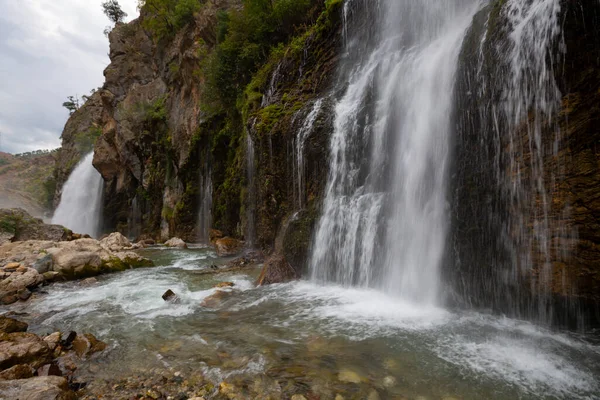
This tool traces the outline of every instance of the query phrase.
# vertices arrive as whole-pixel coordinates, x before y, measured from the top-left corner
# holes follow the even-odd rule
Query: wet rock
[[[4,333],[9,334],[7,333],[22,332],[26,332],[28,328],[28,324],[5,316],[0,316],[0,333]]]
[[[54,263],[52,256],[53,255],[47,254],[33,263],[32,268],[36,270],[38,273],[43,274],[47,273],[47,272],[51,271]]]
[[[380,396],[378,392],[376,390],[372,389],[369,393],[367,399],[368,400],[380,400]]]
[[[244,246],[244,242],[230,237],[225,237],[215,241],[215,245],[217,253],[220,257],[223,257],[235,255],[239,253],[243,250]]]
[[[222,231],[214,229],[210,229],[209,232],[209,241],[212,243],[216,242],[215,241],[224,237],[224,235]]]
[[[291,397],[291,400],[307,400],[307,399],[304,395],[298,394],[296,394]]]
[[[19,292],[25,289],[33,288],[41,284],[44,280],[42,276],[35,270],[30,268],[26,268],[25,272],[14,272],[8,277],[0,282],[0,298],[4,304],[10,304],[14,302],[14,296],[19,297]]]
[[[221,282],[215,285],[214,287],[217,288],[222,288],[233,287],[234,285],[234,283],[232,282],[228,282],[224,281],[226,282]]]
[[[73,341],[72,346],[76,353],[80,358],[86,358],[95,353],[102,351],[106,349],[106,345],[104,342],[100,341],[94,336],[91,334],[88,333],[84,334],[77,334],[75,339]]]
[[[170,289],[169,289],[162,295],[162,299],[165,301],[172,302],[179,302],[179,299],[177,295]]]
[[[187,245],[182,239],[175,237],[172,238],[165,242],[165,246],[174,248],[187,249]]]
[[[101,240],[100,241],[100,245],[107,250],[112,251],[120,251],[131,248],[132,244],[125,236],[118,232],[114,232],[109,235]]]
[[[144,239],[139,241],[138,244],[141,244],[143,246],[152,246],[156,244],[155,240],[153,239]]]
[[[351,370],[347,369],[341,369],[338,375],[338,380],[342,382],[349,383],[360,383],[362,380],[359,374]]]
[[[282,255],[274,255],[267,260],[257,281],[257,285],[263,285],[288,282],[299,278],[296,272]]]
[[[81,281],[80,285],[83,286],[92,286],[98,283],[98,281],[96,278],[92,277],[91,278],[87,278]]]
[[[0,296],[0,304],[9,305],[14,303],[18,301],[19,299],[15,292],[14,291],[10,293],[4,293],[4,294]]]
[[[214,308],[218,306],[223,300],[231,295],[230,292],[226,291],[216,291],[215,293],[207,297],[201,302],[201,306],[210,308]]]
[[[47,362],[51,353],[47,344],[35,334],[20,332],[6,334],[0,334],[0,369],[5,369],[20,364],[30,364],[35,368]]]
[[[61,340],[60,342],[61,346],[67,349],[71,348],[73,342],[77,336],[77,333],[74,331],[70,331],[70,332],[61,336]]]
[[[57,364],[52,363],[50,364],[46,364],[41,367],[37,369],[37,376],[62,376],[62,372],[60,368]]]
[[[72,400],[76,399],[75,394],[69,389],[67,380],[63,377],[51,376],[45,377],[33,377],[28,379],[24,379],[0,381],[0,398],[28,400]]]
[[[0,372],[0,380],[26,379],[32,377],[34,373],[34,369],[29,366],[30,365],[24,364],[19,364]]]
[[[70,353],[53,360],[60,369],[63,376],[69,377],[73,375],[77,368],[76,356],[72,353]]]

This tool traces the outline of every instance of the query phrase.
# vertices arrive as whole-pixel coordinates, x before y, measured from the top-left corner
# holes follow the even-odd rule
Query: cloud
[[[0,5],[0,129],[1,136],[0,150],[15,153],[34,150],[60,147],[60,135],[69,112],[61,106],[67,96],[88,94],[90,90],[103,84],[103,71],[109,62],[108,55],[108,41],[102,32],[111,23],[102,12],[100,0],[1,0]],[[120,0],[121,7],[129,14],[128,20],[137,17],[136,0]]]

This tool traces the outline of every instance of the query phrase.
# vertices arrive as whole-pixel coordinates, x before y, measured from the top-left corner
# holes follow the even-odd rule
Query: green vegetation
[[[74,142],[78,150],[82,154],[86,154],[93,150],[95,144],[97,140],[102,134],[102,128],[95,125],[91,127],[86,131],[76,133],[74,137]]]
[[[123,22],[124,18],[128,15],[121,8],[117,0],[107,0],[102,3],[103,13],[115,24]]]
[[[193,20],[194,13],[198,11],[204,2],[200,0],[139,0],[139,6],[145,16],[142,22],[142,26],[151,33],[156,41],[169,38],[178,30]]]

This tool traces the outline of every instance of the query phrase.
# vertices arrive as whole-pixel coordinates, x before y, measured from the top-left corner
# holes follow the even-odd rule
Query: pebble
[[[339,372],[338,376],[338,380],[342,382],[353,383],[360,383],[361,379],[359,375],[355,372],[348,369],[343,369]]]
[[[291,400],[307,400],[306,397],[300,394],[296,394],[291,397]]]
[[[386,376],[383,380],[383,386],[387,388],[390,388],[396,385],[396,381],[397,382],[395,378],[391,376]]]

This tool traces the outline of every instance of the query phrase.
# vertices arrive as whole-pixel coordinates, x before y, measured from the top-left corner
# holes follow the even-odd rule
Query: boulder
[[[5,316],[0,316],[0,333],[4,333],[9,334],[7,333],[22,332],[26,332],[28,328],[28,324]]]
[[[100,241],[101,246],[107,250],[112,251],[120,251],[131,248],[132,244],[125,236],[118,232],[114,232],[109,235],[101,240]]]
[[[20,364],[29,364],[36,368],[48,362],[51,352],[46,342],[45,342],[35,334],[22,332],[16,332],[8,334],[0,334],[0,369],[5,369]]]
[[[87,278],[81,281],[80,284],[82,286],[92,286],[98,283],[98,281],[96,278],[92,277],[88,278]]]
[[[53,282],[59,279],[61,274],[55,271],[49,271],[42,274],[42,275],[46,283],[47,282]]]
[[[285,257],[281,255],[273,255],[266,261],[257,281],[257,285],[262,285],[287,282],[300,278],[296,272],[287,261]]]
[[[187,248],[187,244],[181,239],[176,237],[174,237],[165,242],[165,246],[170,247],[176,248],[185,249]]]
[[[26,364],[19,364],[0,372],[0,380],[26,379],[32,377],[34,373],[34,369]]]
[[[61,333],[59,332],[55,332],[43,338],[43,339],[46,343],[51,351],[54,351],[59,345],[61,341]]]
[[[33,400],[75,400],[76,396],[74,392],[70,391],[66,378],[55,376],[45,376],[43,377],[34,377],[27,379],[21,379],[0,381],[0,398],[10,399]]]
[[[75,338],[72,343],[72,347],[80,358],[86,358],[90,356],[95,353],[100,352],[106,349],[107,345],[103,342],[99,340],[91,334],[87,333],[85,334],[78,334]]]
[[[209,232],[209,239],[211,243],[214,243],[215,241],[224,237],[224,235],[222,231],[214,229],[210,229]]]
[[[232,282],[220,282],[213,287],[218,288],[234,287],[234,283]]]
[[[244,246],[244,242],[230,237],[225,237],[215,241],[215,245],[216,249],[218,255],[222,257],[235,255],[239,253],[243,250]]]
[[[34,288],[41,284],[45,279],[35,270],[31,268],[27,268],[24,273],[16,271],[12,273],[6,278],[0,281],[0,300],[4,304],[9,304],[13,303],[27,294],[24,290]]]

